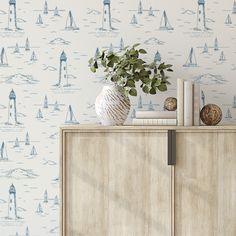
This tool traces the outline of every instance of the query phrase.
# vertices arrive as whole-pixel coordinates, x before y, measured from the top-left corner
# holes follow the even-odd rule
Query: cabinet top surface
[[[80,132],[81,131],[126,131],[131,130],[136,131],[134,130],[143,131],[165,131],[169,130],[184,131],[184,132],[191,131],[231,131],[236,132],[236,125],[212,126],[188,126],[190,127],[182,126],[133,126],[129,125],[117,126],[107,126],[88,124],[90,125],[72,125],[64,126],[60,127],[61,131],[67,131],[69,132],[76,131]]]

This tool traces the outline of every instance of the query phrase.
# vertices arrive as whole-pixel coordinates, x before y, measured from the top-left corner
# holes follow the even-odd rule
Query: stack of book
[[[186,81],[182,79],[177,79],[177,125],[180,126],[199,126],[200,124],[200,88],[199,83],[194,83],[190,81]]]
[[[176,112],[177,111],[147,111],[139,110],[141,111],[136,111],[136,117],[137,118],[133,119],[133,125],[166,125],[170,126],[173,125],[177,125]]]

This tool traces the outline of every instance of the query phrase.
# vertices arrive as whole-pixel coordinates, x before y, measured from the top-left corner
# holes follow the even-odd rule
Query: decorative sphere
[[[214,104],[206,104],[202,109],[200,113],[200,117],[203,123],[207,125],[216,125],[221,121],[222,117],[222,111],[220,107]]]
[[[164,104],[164,109],[170,111],[175,111],[177,108],[177,99],[174,97],[169,97],[165,99]]]

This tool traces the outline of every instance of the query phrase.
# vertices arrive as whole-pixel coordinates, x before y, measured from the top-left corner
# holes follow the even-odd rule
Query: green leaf
[[[133,49],[134,48],[140,45],[141,44],[137,43],[133,45]]]
[[[147,54],[146,50],[142,49],[139,49],[139,53],[143,54]]]
[[[155,88],[151,88],[149,92],[151,95],[155,95],[156,93],[156,89]]]
[[[173,72],[173,70],[169,68],[166,70],[169,72]]]
[[[96,72],[96,68],[93,66],[91,66],[90,69],[94,74]]]
[[[144,93],[147,93],[148,94],[150,90],[148,86],[146,84],[142,89]]]
[[[113,67],[114,65],[113,61],[109,61],[107,64],[108,67]]]
[[[167,85],[165,84],[160,84],[158,87],[159,90],[163,92],[167,90]]]
[[[126,84],[128,87],[135,87],[135,81],[131,79],[129,79]]]
[[[137,90],[135,88],[131,88],[129,91],[129,94],[132,96],[137,96]]]

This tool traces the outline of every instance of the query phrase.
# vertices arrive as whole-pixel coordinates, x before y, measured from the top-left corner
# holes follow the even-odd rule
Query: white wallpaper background
[[[147,109],[151,100],[155,109],[162,109],[163,100],[168,96],[176,96],[175,86],[177,77],[201,81],[206,103],[218,103],[223,110],[225,123],[234,123],[236,118],[236,110],[233,103],[236,85],[236,29],[236,16],[233,12],[233,0],[205,0],[206,26],[197,24],[198,0],[184,0],[179,1],[165,0],[141,0],[142,12],[138,12],[139,0],[111,0],[111,22],[113,29],[109,31],[101,30],[102,24],[103,0],[74,1],[48,0],[48,11],[44,12],[45,0],[16,0],[16,19],[18,30],[8,30],[9,12],[14,9],[9,8],[9,2],[14,5],[14,0],[1,0],[0,7],[0,137],[1,144],[0,155],[0,236],[25,235],[36,236],[59,235],[59,165],[58,128],[65,123],[92,123],[97,122],[94,106],[95,98],[103,86],[103,74],[97,75],[92,74],[88,67],[88,59],[95,54],[97,49],[120,50],[120,43],[122,38],[125,46],[138,42],[149,51],[145,59],[152,61],[158,50],[163,61],[174,64],[174,72],[169,80],[172,84],[167,92],[153,96],[142,95],[143,108]],[[67,62],[66,78],[59,84],[60,57],[63,50],[63,68]],[[70,25],[70,16],[68,23],[72,29],[65,29],[68,16],[70,9],[74,20]],[[160,30],[161,20],[165,9],[168,21],[163,20]],[[132,100],[134,110],[137,106],[137,97]],[[204,1],[198,1],[202,9]],[[9,26],[15,28],[11,21]],[[13,88],[11,100],[9,95]],[[16,117],[14,114],[16,105]],[[27,132],[29,140],[26,140]],[[74,116],[69,116],[73,112]],[[18,123],[14,124],[16,119]]]

